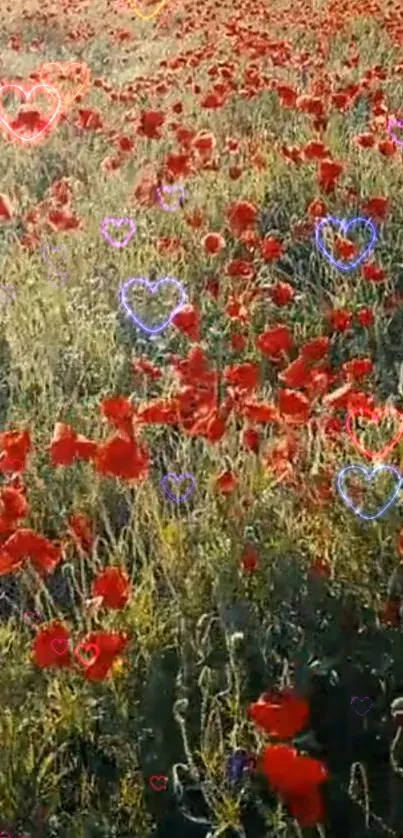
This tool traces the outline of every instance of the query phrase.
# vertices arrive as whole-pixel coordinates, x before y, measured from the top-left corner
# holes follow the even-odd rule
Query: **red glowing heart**
[[[149,783],[152,789],[156,791],[165,790],[167,786],[168,782],[168,777],[161,775],[154,775],[149,778]]]
[[[68,638],[56,638],[51,641],[51,647],[55,654],[60,655],[65,654],[68,650],[69,646],[69,642]]]
[[[20,85],[12,84],[5,84],[0,87],[0,102],[2,103],[3,96],[8,91],[14,90],[19,92],[27,101],[33,98],[38,91],[44,92],[48,96],[53,96],[56,100],[53,112],[49,118],[44,118],[41,122],[41,128],[33,136],[27,137],[22,136],[21,132],[14,130],[15,125],[18,123],[18,119],[13,119],[10,123],[10,117],[9,119],[0,104],[0,121],[11,134],[16,138],[24,142],[32,142],[46,132],[50,127],[54,123],[61,106],[61,98],[57,90],[49,85],[41,84],[34,85],[27,93]],[[22,127],[26,127],[25,123]]]
[[[94,664],[98,657],[100,652],[99,647],[94,643],[82,641],[75,649],[75,654],[79,661],[83,666],[88,667]],[[90,654],[92,650],[92,655]]]
[[[392,407],[380,408],[372,410],[368,408],[356,408],[349,411],[347,416],[346,427],[348,433],[354,444],[361,453],[371,460],[377,459],[382,460],[387,456],[398,443],[403,436],[403,414],[399,411]],[[351,424],[355,418],[368,418],[370,422],[378,423],[388,417],[395,419],[399,422],[399,427],[397,432],[391,441],[379,451],[375,451],[367,448],[362,444]]]

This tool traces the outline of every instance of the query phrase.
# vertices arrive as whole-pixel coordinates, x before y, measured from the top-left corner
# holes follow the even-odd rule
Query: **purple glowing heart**
[[[397,496],[402,484],[403,478],[396,468],[388,465],[381,464],[372,469],[357,465],[348,466],[342,469],[338,475],[337,482],[337,487],[340,494],[347,506],[351,509],[358,515],[365,520],[374,520],[382,515],[393,503]],[[372,481],[378,472],[388,472],[393,474],[397,482],[395,489],[385,505],[381,507],[375,515],[366,515],[362,513],[360,509],[356,507],[345,490],[344,485],[346,474],[357,471],[364,476],[366,480]]]
[[[186,294],[180,282],[174,278],[170,277],[166,277],[156,282],[151,282],[141,277],[134,277],[126,281],[121,288],[121,301],[124,308],[129,317],[142,329],[150,334],[157,334],[163,331],[172,321],[175,316],[184,306],[186,299]],[[167,320],[157,327],[149,327],[135,314],[127,299],[127,292],[133,285],[142,286],[153,294],[157,293],[162,286],[174,286],[180,293],[181,297],[179,303],[170,314]]]
[[[122,248],[127,245],[136,232],[136,224],[131,218],[104,218],[100,226],[101,233],[110,245],[117,248]],[[111,225],[117,228],[127,224],[128,224],[130,229],[126,237],[120,242],[110,236],[107,230],[107,226]]]
[[[366,258],[373,246],[377,238],[377,234],[375,226],[371,220],[364,218],[357,217],[348,222],[332,217],[326,217],[317,224],[315,233],[316,243],[324,255],[333,265],[341,270],[346,271],[351,270]],[[322,228],[329,223],[336,224],[341,230],[346,237],[349,228],[358,224],[362,224],[371,229],[371,240],[367,246],[352,263],[346,265],[345,263],[339,260],[335,260],[332,255],[327,249],[321,237],[322,233]]]
[[[157,199],[161,208],[167,211],[174,211],[181,206],[181,201],[183,202],[185,198],[185,191],[183,187],[179,185],[172,185],[174,186],[164,185],[166,186],[158,187],[156,190]],[[177,204],[171,206],[163,202],[161,198],[161,191],[167,194],[170,194],[176,192],[180,192],[181,196]]]
[[[393,132],[391,127],[397,127],[403,130],[403,122],[393,117],[388,120],[387,130],[391,139],[399,145],[403,146],[403,140],[399,140]]]
[[[372,707],[373,703],[372,699],[368,696],[364,697],[354,696],[351,699],[351,704],[354,710],[358,715],[362,716],[366,715]]]
[[[178,503],[186,500],[193,491],[194,491],[196,482],[194,476],[186,472],[178,475],[174,473],[169,473],[163,477],[159,484],[170,499]],[[190,485],[187,490],[183,495],[176,496],[171,493],[167,485],[170,480],[174,480],[177,485],[186,480],[190,480]]]

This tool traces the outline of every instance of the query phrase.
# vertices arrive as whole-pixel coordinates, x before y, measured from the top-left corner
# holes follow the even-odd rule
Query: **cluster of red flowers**
[[[319,788],[327,779],[328,773],[326,766],[319,760],[300,754],[291,744],[270,744],[265,747],[260,762],[260,769],[267,778],[270,784],[287,806],[290,812],[302,827],[309,827],[324,821],[324,806],[322,794]],[[258,701],[249,706],[249,715],[258,728],[274,739],[290,739],[307,726],[309,719],[309,705],[291,690],[286,689],[281,691],[262,695]]]

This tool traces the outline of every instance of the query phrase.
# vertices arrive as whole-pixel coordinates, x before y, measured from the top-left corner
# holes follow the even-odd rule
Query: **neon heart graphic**
[[[337,478],[337,488],[342,498],[348,507],[356,514],[365,520],[374,520],[382,515],[394,502],[400,490],[403,478],[395,467],[381,464],[372,469],[358,465],[347,466],[340,471]],[[380,472],[388,472],[394,475],[397,484],[395,489],[385,505],[375,514],[371,515],[365,515],[360,509],[356,507],[344,488],[345,479],[347,474],[355,471],[359,472],[364,476],[366,480],[372,481],[375,476]]]
[[[43,65],[38,72],[41,82],[49,83],[52,79],[48,77],[56,76],[59,81],[64,79],[67,80],[74,74],[73,68],[79,68],[84,71],[84,81],[78,84],[78,88],[74,93],[64,94],[61,89],[60,94],[64,104],[68,106],[72,103],[79,94],[83,95],[88,88],[90,80],[91,70],[85,62],[77,61],[71,61],[61,64],[58,62],[49,62]]]
[[[27,101],[32,98],[34,91],[44,90],[57,98],[57,104],[54,112],[37,133],[30,137],[24,137],[16,131],[13,128],[7,119],[1,106],[0,109],[0,121],[9,132],[17,139],[23,142],[33,142],[39,137],[47,131],[54,122],[59,112],[62,103],[61,98],[57,90],[53,87],[42,83],[33,86],[30,91],[26,92],[22,87],[16,84],[6,84],[0,87],[0,100],[6,91],[14,89],[19,91],[23,95]]]
[[[194,476],[186,472],[181,474],[169,473],[163,477],[160,483],[161,486],[166,495],[172,500],[178,503],[185,501],[194,490],[196,482]],[[171,493],[167,485],[170,480],[172,480],[179,484],[184,480],[190,480],[190,486],[184,494],[178,496]]]
[[[326,258],[336,267],[344,271],[352,270],[354,268],[365,259],[373,247],[377,237],[377,233],[374,223],[369,219],[357,217],[348,222],[332,217],[328,217],[321,220],[316,226],[315,235],[317,245]],[[352,263],[348,264],[339,260],[335,260],[332,255],[327,249],[321,237],[323,228],[330,223],[337,225],[341,230],[345,237],[349,229],[355,225],[362,224],[371,229],[371,239],[368,245],[363,251]]]
[[[388,133],[392,140],[398,144],[398,145],[403,146],[403,139],[399,140],[393,132],[392,128],[397,127],[403,130],[403,122],[396,119],[393,117],[388,120],[387,129]]]
[[[168,777],[160,775],[154,775],[149,778],[149,783],[152,789],[156,791],[166,790],[168,782]]]
[[[94,643],[82,641],[74,650],[76,656],[79,661],[83,666],[88,667],[94,664],[98,657],[100,653],[100,648]],[[84,657],[82,653],[87,653],[92,651],[92,655],[88,657]]]
[[[158,202],[162,209],[166,211],[174,211],[178,209],[182,204],[185,199],[185,191],[183,187],[179,185],[172,185],[174,186],[165,185],[167,186],[157,187],[156,194]],[[167,194],[171,194],[180,191],[181,195],[177,203],[171,206],[163,202],[161,196],[161,191]]]
[[[157,334],[163,331],[172,321],[175,316],[184,306],[186,299],[185,291],[179,281],[171,277],[166,277],[156,282],[151,282],[141,277],[137,277],[128,279],[121,289],[121,301],[124,308],[129,317],[142,329],[150,334]],[[135,314],[127,299],[127,293],[130,288],[135,285],[144,287],[154,295],[164,286],[173,286],[180,292],[181,298],[180,303],[176,306],[167,319],[160,325],[156,327],[149,327]]]
[[[54,638],[51,642],[51,647],[55,654],[60,655],[64,655],[68,651],[69,647],[69,638]]]
[[[369,459],[373,460],[376,458],[382,460],[386,458],[403,436],[403,414],[393,407],[387,407],[372,410],[368,408],[360,408],[352,409],[348,412],[346,422],[346,429],[352,441],[359,451]],[[367,417],[373,422],[378,422],[388,416],[399,420],[399,428],[396,434],[391,441],[378,452],[370,450],[363,445],[357,436],[352,426],[353,419],[363,417]]]
[[[101,233],[110,245],[117,248],[122,248],[127,245],[136,232],[136,224],[131,218],[104,218],[100,226]],[[129,225],[130,229],[125,239],[120,242],[110,236],[106,228],[111,225],[117,228],[127,224]]]
[[[358,715],[362,716],[366,715],[373,706],[373,702],[371,698],[367,696],[364,697],[354,696],[351,699],[351,704],[354,710]]]
[[[137,8],[131,0],[126,0],[129,4],[131,11],[143,20],[148,21],[155,17],[163,7],[166,3],[166,0],[161,0],[161,2],[157,5],[155,9],[151,14],[147,16],[142,14]]]

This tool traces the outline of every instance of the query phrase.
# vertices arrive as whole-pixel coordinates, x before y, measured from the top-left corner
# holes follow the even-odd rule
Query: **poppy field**
[[[324,0],[221,0],[70,0],[17,2],[0,8],[0,656],[0,837],[25,838],[403,838],[403,235],[403,12],[399,0],[340,3]]]

